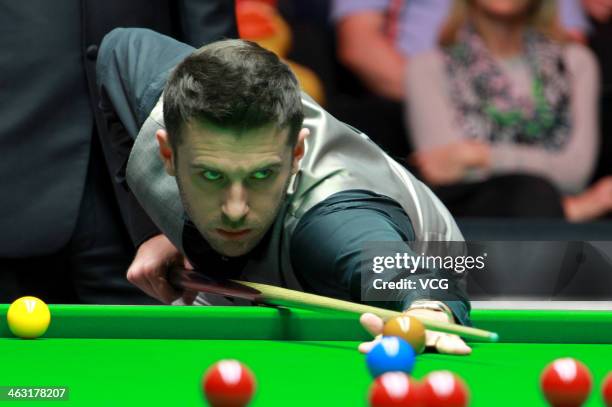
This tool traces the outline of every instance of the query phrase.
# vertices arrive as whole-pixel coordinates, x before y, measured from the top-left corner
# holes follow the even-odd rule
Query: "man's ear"
[[[305,153],[305,140],[309,135],[311,131],[307,128],[302,128],[299,133],[297,141],[293,151],[292,174],[296,174],[299,168],[299,162],[303,157]]]
[[[158,142],[159,146],[159,151],[160,157],[163,161],[166,172],[171,176],[176,176],[174,154],[168,139],[168,132],[164,129],[159,129],[156,133],[156,138]]]

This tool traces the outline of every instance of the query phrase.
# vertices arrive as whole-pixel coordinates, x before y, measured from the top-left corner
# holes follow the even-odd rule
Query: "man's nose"
[[[224,202],[222,206],[222,212],[230,222],[239,222],[249,213],[248,196],[246,189],[239,183],[235,183],[230,186]]]

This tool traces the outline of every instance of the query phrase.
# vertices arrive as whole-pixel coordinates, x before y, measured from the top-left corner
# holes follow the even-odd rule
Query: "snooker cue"
[[[262,302],[274,305],[326,309],[360,314],[367,313],[371,313],[377,315],[385,321],[394,317],[402,315],[402,312],[361,304],[294,290],[258,283],[233,280],[235,282],[256,289],[262,293],[263,300]],[[498,334],[491,332],[456,324],[432,320],[421,317],[415,317],[422,322],[425,327],[429,329],[461,336],[468,339],[474,339],[483,340],[489,342],[496,342],[498,338]]]
[[[402,315],[402,312],[346,301],[265,284],[235,280],[227,280],[221,281],[213,280],[195,271],[175,267],[170,269],[168,279],[171,284],[180,288],[237,298],[246,299],[258,303],[279,306],[325,310],[333,310],[359,314],[368,313],[374,314],[385,320]],[[427,329],[458,335],[467,339],[473,339],[488,342],[495,342],[499,339],[497,333],[456,324],[432,320],[421,317],[417,317]]]

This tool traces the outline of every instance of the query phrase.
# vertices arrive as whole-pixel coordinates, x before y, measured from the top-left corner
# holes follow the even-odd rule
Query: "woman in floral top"
[[[414,57],[407,74],[408,121],[416,152],[411,160],[426,182],[436,187],[438,193],[455,215],[564,217],[573,221],[585,221],[608,214],[612,209],[612,178],[604,178],[589,187],[589,182],[596,159],[598,142],[597,114],[598,110],[599,74],[596,61],[589,50],[578,44],[566,42],[564,34],[558,26],[556,5],[553,0],[457,0],[440,38],[441,49]]]

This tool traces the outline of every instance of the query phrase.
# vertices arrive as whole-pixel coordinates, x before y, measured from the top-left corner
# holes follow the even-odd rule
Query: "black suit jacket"
[[[145,27],[174,37],[195,46],[218,39],[237,36],[234,14],[234,2],[227,0],[63,0],[58,2],[45,0],[3,1],[0,6],[0,64],[3,68],[0,80],[0,148],[3,158],[0,163],[0,257],[17,257],[49,254],[61,248],[70,238],[76,221],[87,173],[93,133],[107,131],[102,116],[96,108],[99,102],[95,79],[95,65],[98,47],[105,34],[115,27]],[[110,153],[111,147],[102,141],[103,150],[112,174],[118,164]],[[116,190],[123,213],[129,197],[122,191]],[[132,218],[130,222],[140,222]]]

